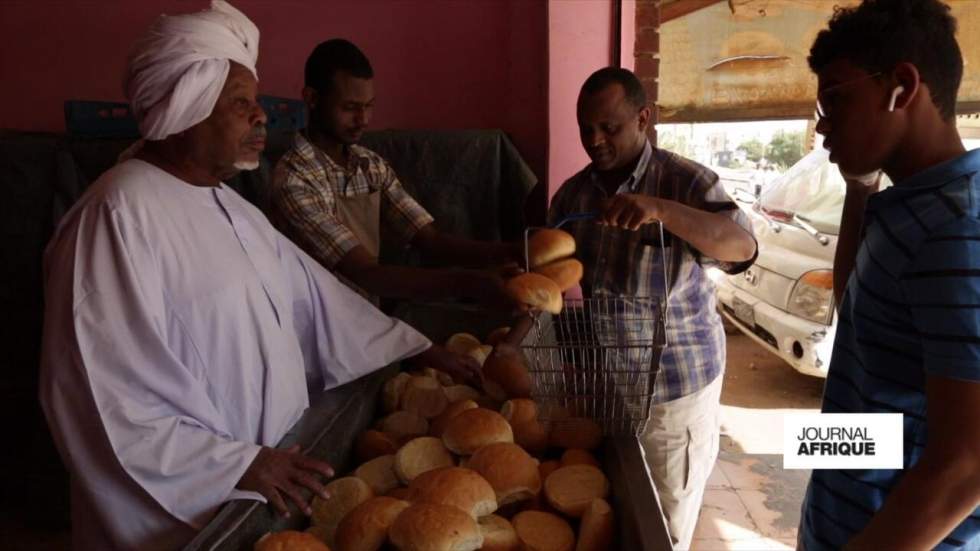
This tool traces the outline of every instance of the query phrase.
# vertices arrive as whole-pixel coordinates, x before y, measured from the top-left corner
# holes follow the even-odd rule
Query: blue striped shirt
[[[980,150],[974,150],[946,163],[939,164],[869,198],[865,216],[864,238],[839,311],[839,322],[822,408],[825,413],[902,413],[904,417],[904,469],[914,466],[921,457],[927,440],[925,382],[928,375],[980,382],[980,201]],[[804,501],[800,536],[806,550],[838,549],[864,528],[902,476],[903,470],[814,470]],[[980,549],[980,511],[976,511],[943,540],[938,549]]]

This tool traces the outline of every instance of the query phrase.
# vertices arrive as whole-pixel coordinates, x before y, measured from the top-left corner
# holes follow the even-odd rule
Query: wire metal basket
[[[532,381],[532,398],[537,402],[541,421],[560,423],[568,416],[590,418],[600,425],[606,435],[635,434],[641,431],[647,419],[661,355],[666,343],[663,301],[657,298],[612,296],[600,296],[591,298],[566,300],[563,311],[557,315],[542,314],[537,318],[524,342],[523,349]]]

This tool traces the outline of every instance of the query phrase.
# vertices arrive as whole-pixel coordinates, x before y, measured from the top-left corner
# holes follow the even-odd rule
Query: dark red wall
[[[300,97],[303,64],[309,52],[320,41],[335,37],[349,38],[365,51],[374,64],[378,97],[373,128],[504,128],[536,173],[544,179],[548,153],[548,3],[531,0],[242,0],[232,3],[252,19],[261,30],[259,71],[261,93],[289,97]],[[64,131],[62,102],[67,99],[122,100],[121,73],[130,45],[158,14],[191,12],[208,6],[206,0],[111,0],[83,1],[3,0],[0,4],[0,73],[4,85],[0,94],[0,128],[49,131]]]

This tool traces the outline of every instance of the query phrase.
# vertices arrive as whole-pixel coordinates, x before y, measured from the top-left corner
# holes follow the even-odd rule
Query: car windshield
[[[761,211],[769,218],[785,223],[799,225],[799,221],[809,225],[821,233],[838,235],[846,186],[837,166],[829,162],[829,152],[820,146],[801,159],[767,188],[753,208]],[[980,138],[967,138],[962,140],[965,148],[969,150],[980,147]],[[882,175],[880,190],[890,186],[891,182],[886,175]]]
[[[806,155],[779,178],[773,182],[762,195],[755,208],[762,210],[769,217],[783,222],[792,223],[795,216],[812,226],[821,233],[837,234],[839,230],[846,185],[837,167],[829,162],[829,154],[825,149],[819,148]]]

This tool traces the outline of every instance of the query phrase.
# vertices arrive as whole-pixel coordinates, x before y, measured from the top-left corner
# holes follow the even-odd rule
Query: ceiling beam
[[[672,2],[662,4],[661,9],[661,24],[686,15],[709,6],[719,3],[726,0],[676,0]]]

